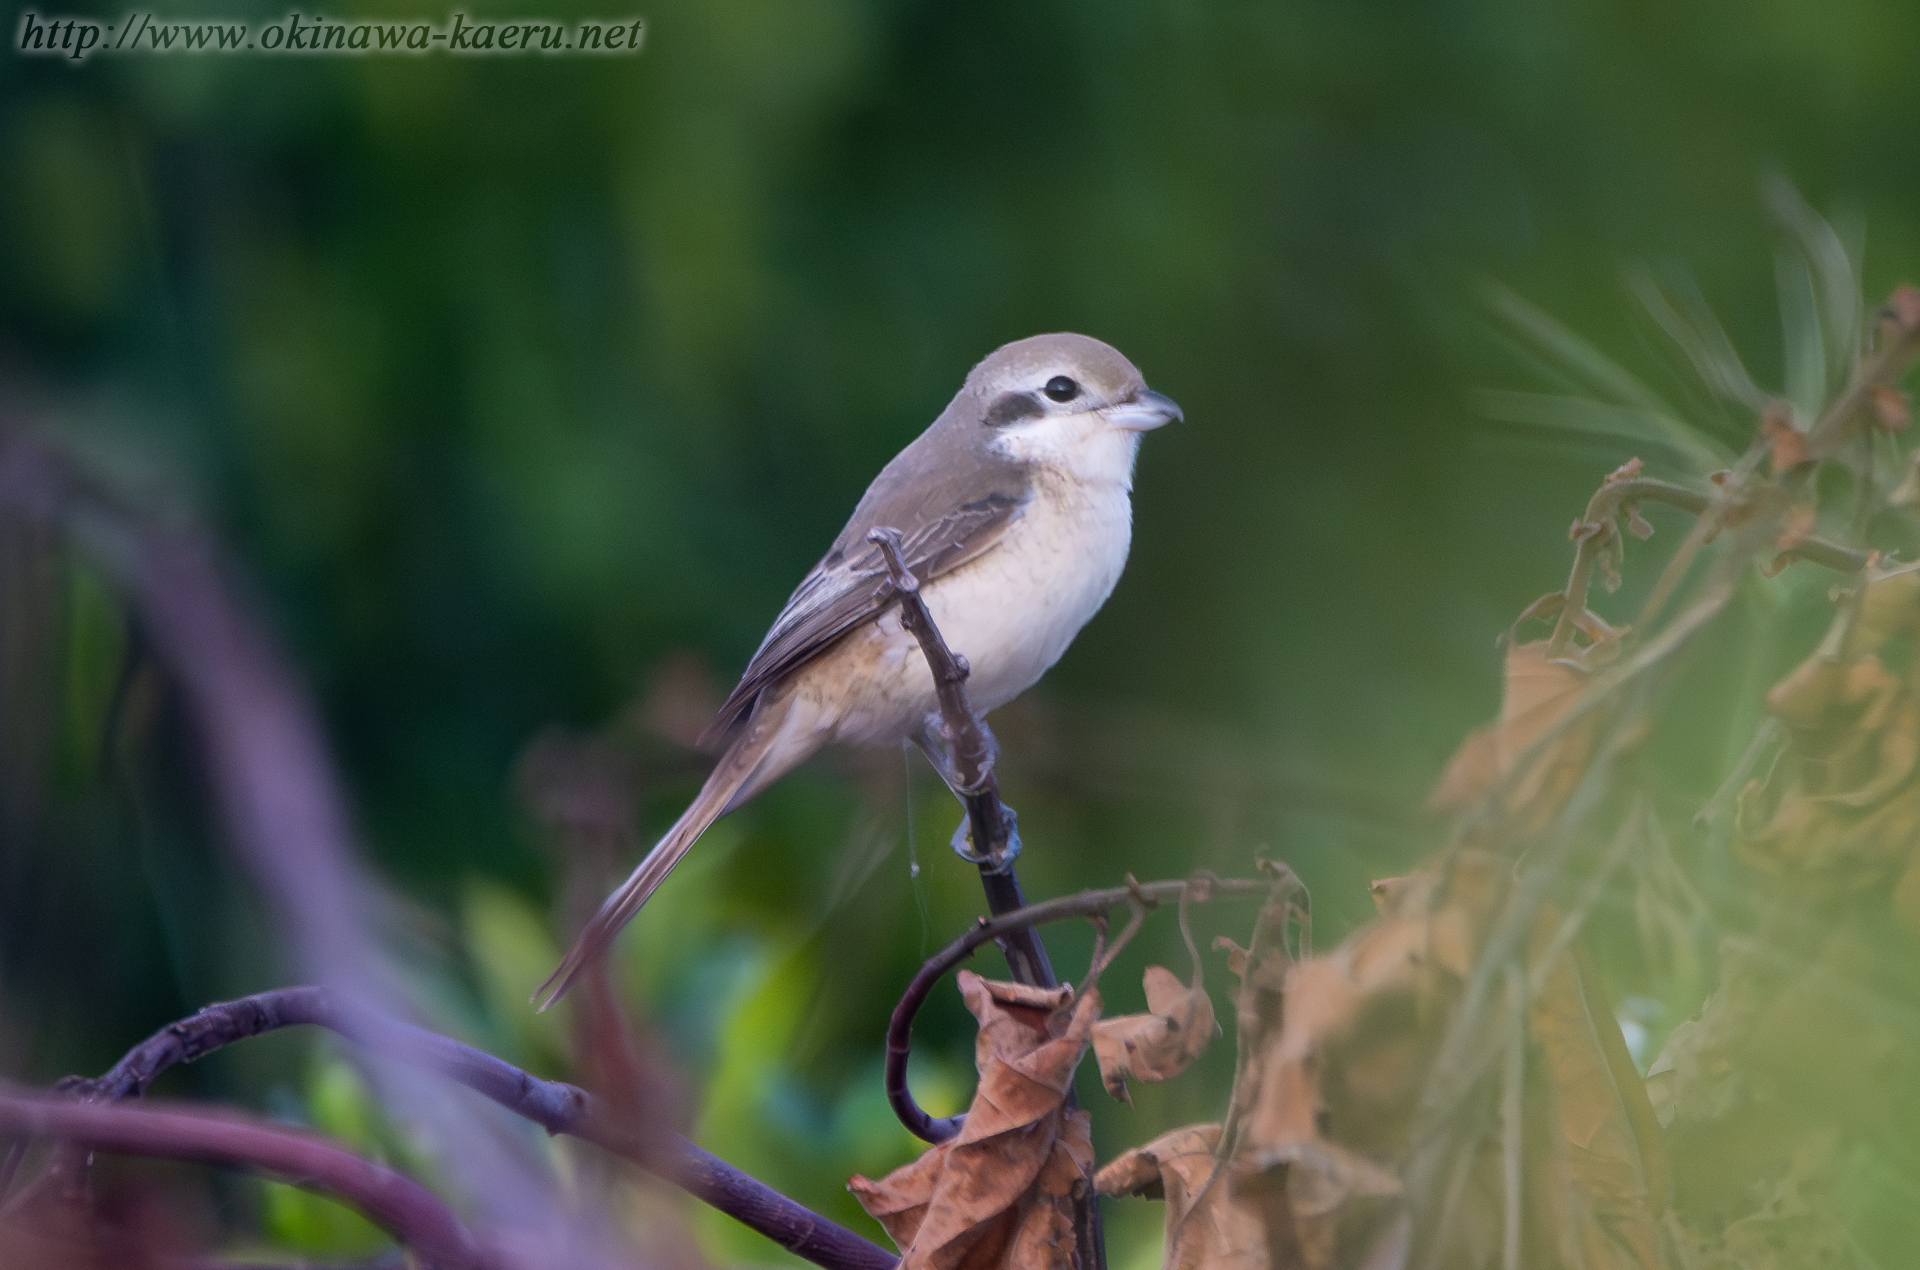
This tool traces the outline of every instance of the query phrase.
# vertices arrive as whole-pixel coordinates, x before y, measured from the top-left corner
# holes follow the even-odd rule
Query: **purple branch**
[[[317,1025],[468,1087],[553,1134],[566,1134],[592,1143],[676,1185],[803,1258],[830,1270],[892,1270],[898,1259],[879,1246],[817,1214],[679,1136],[644,1134],[597,1096],[571,1084],[542,1080],[499,1058],[441,1034],[390,1020],[346,1004],[323,988],[298,985],[207,1007],[191,1018],[168,1025],[137,1046],[97,1080],[76,1082],[71,1091],[88,1100],[138,1097],[164,1069],[245,1038],[294,1025]]]
[[[76,1102],[60,1095],[34,1096],[0,1084],[0,1132],[10,1136],[51,1138],[90,1150],[218,1165],[268,1173],[306,1189],[329,1193],[347,1202],[413,1250],[434,1270],[485,1270],[494,1263],[482,1255],[470,1234],[433,1193],[403,1174],[373,1163],[313,1135],[235,1115]]]
[[[205,769],[231,845],[283,927],[295,965],[342,996],[399,1018],[410,1013],[402,980],[369,932],[365,898],[375,887],[359,866],[350,820],[317,713],[287,659],[228,582],[226,564],[210,537],[187,522],[142,513],[88,477],[57,443],[0,419],[0,515],[55,530],[91,558],[124,595],[182,693],[205,756]],[[619,1255],[610,1231],[565,1209],[550,1178],[433,1083],[397,1064],[370,1062],[368,1075],[378,1096],[398,1119],[431,1123],[436,1161],[491,1227],[512,1230],[515,1240],[545,1249],[571,1270],[615,1264]],[[81,1167],[71,1152],[62,1152],[54,1174]]]

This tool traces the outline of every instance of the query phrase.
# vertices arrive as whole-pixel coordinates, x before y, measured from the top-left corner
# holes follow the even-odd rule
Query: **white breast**
[[[1029,687],[1054,664],[1111,593],[1125,565],[1130,543],[1130,501],[1125,487],[1088,487],[1056,480],[1045,476],[1019,522],[1010,526],[998,545],[971,565],[931,584],[926,590],[927,603],[950,646],[967,657],[974,670],[967,686],[975,706],[984,712],[1005,703]]]

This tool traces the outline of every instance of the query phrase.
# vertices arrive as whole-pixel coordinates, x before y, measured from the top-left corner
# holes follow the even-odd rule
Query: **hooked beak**
[[[1173,421],[1183,419],[1183,411],[1172,399],[1160,393],[1143,388],[1126,401],[1102,409],[1098,412],[1110,423],[1119,428],[1139,432],[1155,429]]]

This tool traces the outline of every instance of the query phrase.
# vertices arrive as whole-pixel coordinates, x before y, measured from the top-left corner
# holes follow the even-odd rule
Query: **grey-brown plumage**
[[[880,525],[900,530],[906,558],[949,645],[972,663],[971,698],[984,712],[1019,694],[1048,668],[1111,592],[1130,544],[1130,475],[1140,433],[1180,416],[1172,401],[1148,390],[1138,371],[1117,350],[1085,336],[1056,333],[1003,346],[975,367],[947,409],[876,477],[833,546],[790,596],[709,734],[737,733],[696,800],[592,919],[537,997],[557,1000],[583,965],[598,957],[709,825],[834,739],[883,744],[912,738],[940,765],[929,728],[937,708],[930,674],[913,638],[900,628],[879,554],[866,535]]]

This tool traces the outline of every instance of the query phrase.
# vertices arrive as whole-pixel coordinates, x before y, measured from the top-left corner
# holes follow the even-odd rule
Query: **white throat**
[[[1048,475],[1089,486],[1114,486],[1129,492],[1141,433],[1116,427],[1093,412],[1047,418],[1007,429],[992,442],[992,448],[1012,459],[1033,466],[1037,481]]]

